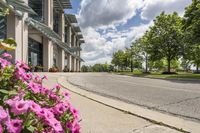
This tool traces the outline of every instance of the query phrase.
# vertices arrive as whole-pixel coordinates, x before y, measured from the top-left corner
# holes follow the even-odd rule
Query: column
[[[72,70],[72,64],[71,66],[72,62],[72,57],[69,53],[67,57],[69,58],[68,59],[67,66],[69,70],[70,73]]]
[[[58,62],[58,67],[60,71],[63,71],[65,66],[64,67],[65,63],[64,65],[65,61],[65,51],[63,49],[59,48],[58,57],[59,57]]]
[[[44,23],[52,29],[53,29],[53,0],[44,0]]]
[[[68,25],[67,28],[67,42],[68,46],[70,46],[71,48],[72,38],[72,29],[70,25]]]
[[[75,57],[74,59],[74,72],[77,72],[77,68],[76,70],[77,67],[76,64],[77,63],[77,59]]]
[[[43,63],[44,71],[47,71],[45,72],[49,71],[49,70],[53,65],[53,45],[52,41],[49,41],[48,38],[44,37],[43,42]]]
[[[22,18],[15,16],[15,13],[11,12],[10,13],[7,17],[7,38],[12,38],[16,40],[17,46],[15,50],[10,52],[10,53],[13,57],[13,63],[16,60],[25,61],[23,62],[28,63],[28,57],[27,59],[28,53],[28,27],[25,23],[24,20],[26,19],[27,15],[27,13],[26,12]]]
[[[77,63],[76,68],[78,73],[80,71],[79,66],[79,60],[77,58]]]
[[[60,35],[63,42],[65,41],[65,34],[64,36],[65,32],[65,20],[63,11],[61,11],[60,14],[59,20],[60,18],[59,25],[59,35]]]

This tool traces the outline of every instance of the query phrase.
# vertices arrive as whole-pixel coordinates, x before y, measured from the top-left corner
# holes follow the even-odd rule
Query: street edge
[[[143,108],[137,105],[130,104],[120,101],[105,97],[88,91],[81,89],[78,87],[68,82],[67,77],[61,77],[57,79],[57,82],[62,86],[68,90],[79,95],[87,98],[91,100],[113,108],[141,118],[149,121],[156,124],[168,127],[175,130],[187,133],[199,133],[200,129],[200,123],[199,123],[181,118],[173,116],[156,111],[150,110],[146,108]]]
[[[164,80],[173,81],[185,81],[192,82],[196,82],[200,83],[200,79],[196,79],[184,78],[164,78],[150,77],[143,77],[135,75],[129,75],[117,73],[110,73],[112,74],[124,76],[133,77],[141,78],[154,79]]]

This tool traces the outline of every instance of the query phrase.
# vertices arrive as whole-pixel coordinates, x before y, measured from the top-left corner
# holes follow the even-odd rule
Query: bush
[[[0,132],[17,133],[23,132],[26,133],[80,133],[79,116],[78,111],[70,104],[69,99],[69,93],[62,91],[60,85],[56,85],[51,89],[46,88],[42,84],[43,80],[47,79],[46,76],[41,77],[30,72],[27,72],[29,68],[27,65],[19,61],[12,65],[7,59],[11,58],[10,54],[5,53],[1,59],[0,57]]]
[[[59,69],[57,67],[53,67],[49,69],[49,72],[59,72]]]

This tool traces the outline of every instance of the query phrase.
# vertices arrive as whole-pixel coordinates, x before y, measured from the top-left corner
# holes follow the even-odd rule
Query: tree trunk
[[[133,72],[133,59],[131,59],[131,72]]]
[[[172,60],[168,59],[168,73],[172,72],[171,71],[171,61]]]
[[[199,70],[199,64],[197,64],[196,67],[196,71],[198,74]]]
[[[145,70],[147,74],[148,70],[148,57],[146,55],[145,59],[146,63],[146,70]]]

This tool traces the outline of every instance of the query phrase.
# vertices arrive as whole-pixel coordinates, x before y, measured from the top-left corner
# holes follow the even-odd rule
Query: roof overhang
[[[81,32],[81,30],[79,26],[72,26],[75,32],[77,33]]]
[[[78,41],[81,43],[81,44],[86,42],[85,41],[85,40],[82,39]]]
[[[61,10],[68,9],[72,9],[72,6],[70,0],[52,0],[54,1],[53,5],[54,3],[54,9]]]
[[[8,8],[14,12],[19,16],[22,16],[24,12],[28,12],[30,14],[36,14],[33,9],[26,4],[23,0],[0,0],[0,4],[2,8],[3,7]]]
[[[65,18],[67,20],[65,24],[67,26],[68,24],[69,23],[72,24],[72,23],[78,23],[76,16],[72,14],[65,14]],[[69,22],[67,23],[67,22]]]
[[[27,18],[26,21],[27,25],[32,27],[39,31],[44,36],[51,40],[52,42],[56,44],[63,49],[68,53],[72,55],[73,53],[71,52],[72,50],[66,43],[62,42],[60,36],[52,30],[47,26],[46,25],[35,20],[31,18]]]
[[[83,36],[80,32],[77,36],[78,39],[83,39]]]
[[[79,47],[72,47],[71,50],[73,52],[80,51],[83,50]]]

